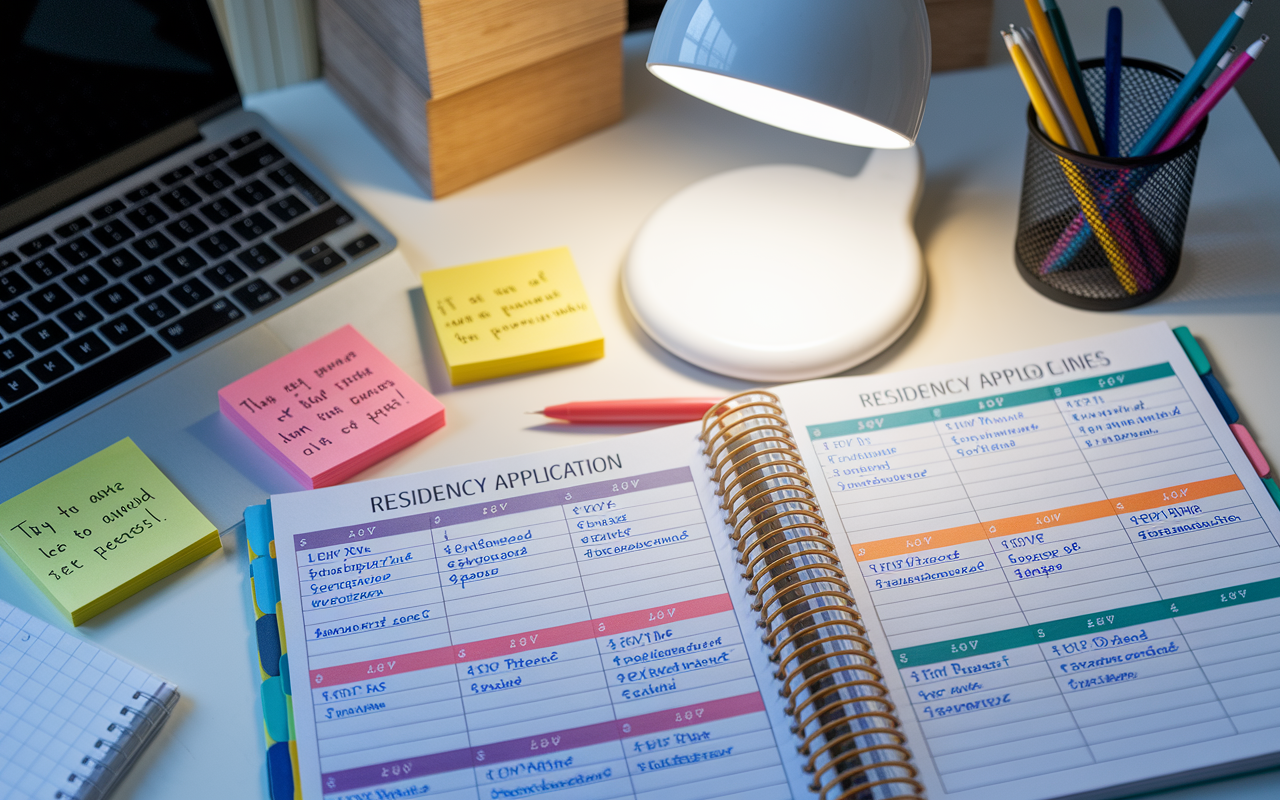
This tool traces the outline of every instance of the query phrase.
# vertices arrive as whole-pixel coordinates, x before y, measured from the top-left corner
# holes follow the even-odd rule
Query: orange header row
[[[957,545],[994,537],[1013,535],[1176,504],[1244,489],[1238,475],[1232,474],[1163,489],[1024,515],[1016,516],[907,536],[900,536],[854,545],[855,556],[859,562]]]

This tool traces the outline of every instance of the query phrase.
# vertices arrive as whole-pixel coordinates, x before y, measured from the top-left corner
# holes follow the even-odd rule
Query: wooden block
[[[335,90],[364,120],[432,196],[440,197],[621,119],[622,113],[622,37],[612,35],[445,97],[432,97],[394,62],[335,0],[318,0],[319,31],[325,76]]]
[[[925,0],[930,26],[932,49],[932,68],[935,72],[986,65],[994,0]]]
[[[434,98],[442,98],[610,37],[620,36],[626,29],[627,0],[380,0],[336,0],[341,7],[391,56],[392,60]]]

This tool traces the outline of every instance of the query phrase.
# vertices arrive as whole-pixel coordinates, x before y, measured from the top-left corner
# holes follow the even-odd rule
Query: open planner
[[[1280,512],[1170,329],[1153,325],[1093,339],[911,372],[823,380],[737,395],[698,422],[552,451],[274,497],[256,524],[272,527],[283,645],[282,676],[291,691],[298,783],[302,798],[662,798],[1039,798],[1115,796],[1277,762],[1280,745]]]

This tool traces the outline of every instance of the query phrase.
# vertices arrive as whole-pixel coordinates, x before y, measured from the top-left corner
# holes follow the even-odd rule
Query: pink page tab
[[[1264,455],[1247,429],[1242,424],[1234,423],[1229,426],[1255,470],[1260,477],[1265,478],[1270,475],[1271,469]]]
[[[337,484],[444,425],[444,406],[353,329],[349,324],[281,358],[218,391],[221,412],[250,437],[304,486],[315,488]]]

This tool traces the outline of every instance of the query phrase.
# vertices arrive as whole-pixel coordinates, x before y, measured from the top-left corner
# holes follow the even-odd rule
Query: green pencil
[[[1080,69],[1064,18],[1055,0],[1043,0],[1043,6],[1052,31],[1067,68],[1072,83],[1081,102],[1090,131],[1095,141],[1099,143],[1103,141],[1089,98],[1084,86]]]

